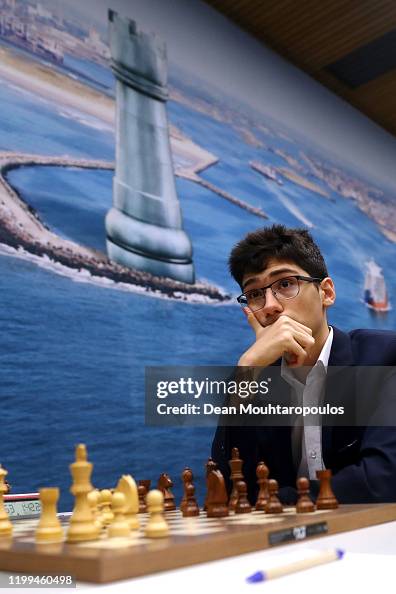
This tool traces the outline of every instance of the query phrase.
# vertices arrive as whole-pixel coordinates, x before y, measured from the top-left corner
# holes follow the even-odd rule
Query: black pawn
[[[235,507],[235,514],[247,513],[251,513],[252,509],[247,497],[247,487],[245,481],[241,480],[237,482],[238,500]]]
[[[265,512],[265,513],[270,514],[277,514],[283,512],[283,507],[281,503],[278,498],[278,491],[279,493],[278,483],[275,479],[271,479],[268,481],[269,499]]]
[[[299,498],[296,505],[296,513],[311,513],[315,511],[315,506],[310,498],[309,493],[309,488],[310,484],[308,479],[304,477],[297,478],[297,489]]]
[[[182,512],[183,517],[192,517],[199,516],[200,512],[195,496],[195,489],[194,484],[190,483],[186,485],[186,501],[184,506]]]
[[[139,508],[139,513],[145,513],[147,510],[146,502],[146,498],[147,490],[145,486],[139,483],[138,488]]]

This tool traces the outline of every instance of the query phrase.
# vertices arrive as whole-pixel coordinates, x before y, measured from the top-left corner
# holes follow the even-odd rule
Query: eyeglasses
[[[260,310],[265,306],[266,300],[266,293],[267,289],[271,289],[273,296],[280,301],[291,299],[297,296],[300,290],[300,281],[311,282],[321,282],[322,279],[298,275],[294,275],[279,279],[264,287],[255,289],[241,294],[237,299],[238,303],[243,307],[248,307],[253,312]]]

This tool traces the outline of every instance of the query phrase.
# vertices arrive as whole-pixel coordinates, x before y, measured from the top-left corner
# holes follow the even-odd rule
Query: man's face
[[[270,325],[276,321],[281,314],[286,315],[311,329],[314,337],[315,337],[327,322],[325,310],[329,305],[325,292],[316,283],[300,281],[300,289],[298,295],[292,299],[284,300],[277,299],[269,289],[266,292],[266,302],[263,308],[254,312],[255,317],[263,327]],[[243,292],[258,288],[262,288],[275,281],[290,276],[297,275],[310,276],[306,271],[291,261],[270,260],[265,270],[259,273],[246,273],[243,278]],[[331,287],[333,282],[329,279],[323,282],[323,286],[330,281]]]

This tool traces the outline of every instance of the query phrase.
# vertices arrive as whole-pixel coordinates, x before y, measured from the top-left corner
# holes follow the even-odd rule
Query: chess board
[[[71,575],[81,581],[102,583],[139,576],[237,555],[301,540],[347,531],[396,520],[396,504],[371,504],[367,505],[342,505],[336,510],[317,511],[309,514],[297,514],[294,508],[286,509],[283,514],[272,515],[259,512],[235,515],[220,519],[206,517],[203,511],[198,518],[183,518],[179,511],[165,513],[171,529],[168,538],[150,540],[145,537],[144,528],[147,518],[147,514],[139,514],[140,529],[127,538],[110,538],[103,537],[96,541],[75,544],[59,543],[37,544],[34,540],[34,533],[38,520],[19,520],[14,522],[14,537],[0,539],[0,570],[34,574]],[[62,523],[67,530],[68,517],[62,517]]]

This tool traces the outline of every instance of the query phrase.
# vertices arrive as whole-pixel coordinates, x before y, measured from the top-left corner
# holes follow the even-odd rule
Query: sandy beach
[[[0,76],[11,83],[59,105],[70,107],[99,119],[113,126],[115,113],[115,101],[103,94],[73,79],[35,61],[23,58],[5,48],[0,46]]]

